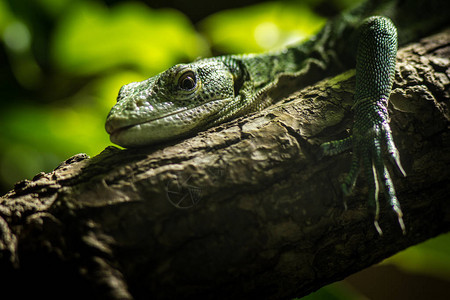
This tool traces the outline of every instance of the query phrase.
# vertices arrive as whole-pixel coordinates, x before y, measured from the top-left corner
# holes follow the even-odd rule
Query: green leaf
[[[435,277],[447,280],[450,280],[450,233],[447,233],[426,241],[418,245],[409,248],[383,261],[383,264],[393,264],[402,269],[408,272],[420,274],[426,274]]]
[[[314,34],[324,25],[326,20],[313,12],[309,7],[296,2],[268,2],[248,7],[220,12],[213,15],[201,22],[200,27],[211,42],[212,46],[222,52],[229,53],[236,53],[259,52],[279,48],[289,44],[304,40]]]
[[[156,73],[182,60],[192,60],[201,55],[207,55],[206,45],[195,31],[192,25],[185,16],[174,10],[153,10],[140,3],[124,3],[108,8],[97,2],[78,2],[73,5],[58,25],[54,35],[53,44],[53,56],[57,66],[68,72],[85,75],[101,72],[119,66],[129,66],[147,73]]]

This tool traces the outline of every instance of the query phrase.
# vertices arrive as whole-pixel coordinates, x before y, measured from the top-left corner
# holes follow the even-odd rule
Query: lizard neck
[[[267,85],[271,84],[275,81],[282,75],[294,75],[305,69],[305,61],[308,56],[306,49],[300,45],[295,47],[291,47],[278,51],[261,54],[250,54],[242,56],[242,62],[246,67],[250,77],[254,84],[255,89],[264,89]]]
[[[261,54],[251,54],[239,56],[231,56],[234,60],[239,60],[241,64],[245,69],[246,78],[241,91],[236,99],[241,109],[238,114],[260,110],[272,104],[294,92],[300,89],[316,82],[323,78],[328,65],[324,59],[317,58],[318,56],[316,49],[307,42],[278,51]]]
[[[274,103],[283,98],[291,92],[299,89],[306,84],[297,84],[297,81],[302,82],[308,82],[308,80],[303,80],[304,75],[311,69],[306,48],[302,44],[297,46],[288,48],[278,51],[261,54],[254,54],[223,56],[219,58],[229,69],[233,75],[235,82],[235,97],[224,109],[219,111],[214,117],[212,124],[219,124],[227,120],[253,112],[258,111]],[[296,80],[293,85],[291,79]],[[288,79],[289,83],[285,84]]]

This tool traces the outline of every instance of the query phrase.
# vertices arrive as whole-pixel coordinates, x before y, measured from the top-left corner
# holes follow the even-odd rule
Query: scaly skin
[[[256,55],[239,55],[215,57],[175,66],[166,71],[144,81],[126,85],[120,90],[116,105],[112,109],[107,118],[106,127],[112,142],[125,147],[136,147],[188,136],[239,116],[263,109],[271,104],[264,95],[266,91],[276,87],[281,76],[301,77],[307,73],[313,63],[327,69],[323,62],[327,59],[307,58],[320,52],[320,40],[325,40],[327,28],[317,36],[314,41],[288,48],[282,51]],[[353,147],[353,159],[350,171],[343,185],[344,194],[349,194],[353,188],[362,165],[365,171],[369,185],[369,205],[375,208],[375,226],[380,235],[382,232],[378,224],[379,211],[378,196],[378,184],[380,183],[387,199],[398,217],[402,231],[405,232],[400,206],[395,194],[393,184],[383,160],[382,145],[388,150],[389,157],[403,174],[398,152],[394,144],[388,122],[387,106],[393,80],[397,47],[397,37],[395,27],[389,19],[382,17],[372,17],[365,20],[359,28],[359,41],[356,68],[355,110],[353,136],[343,140],[326,143],[321,146],[324,155],[333,155]]]
[[[359,27],[360,34],[356,66],[356,82],[354,102],[353,108],[355,112],[354,117],[353,135],[349,138],[343,140],[326,143],[321,146],[326,155],[333,155],[346,150],[351,144],[353,149],[353,157],[350,171],[341,186],[345,195],[350,194],[354,186],[362,165],[366,173],[366,177],[369,187],[369,205],[375,208],[375,216],[374,225],[381,236],[382,231],[378,224],[379,213],[378,192],[380,183],[390,205],[397,215],[401,229],[405,234],[405,229],[399,202],[395,194],[394,186],[382,157],[382,145],[385,145],[390,160],[405,177],[406,175],[401,165],[398,151],[394,144],[390,127],[388,123],[389,118],[387,108],[394,77],[397,48],[397,37],[396,28],[389,19],[378,17],[370,17]]]
[[[260,110],[271,104],[261,95],[266,90],[275,87],[279,76],[288,74],[293,76],[304,71],[304,54],[300,47],[262,55],[239,55],[215,57],[201,60],[188,64],[177,65],[147,80],[126,85],[120,90],[116,105],[112,109],[108,116],[106,123],[106,129],[110,136],[112,142],[125,147],[134,147],[158,143],[164,141],[187,136],[242,115]]]

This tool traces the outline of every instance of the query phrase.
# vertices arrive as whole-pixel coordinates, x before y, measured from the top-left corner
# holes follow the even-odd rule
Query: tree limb
[[[180,142],[147,148],[124,150],[110,147],[92,159],[81,153],[67,160],[51,173],[41,173],[31,180],[17,183],[13,190],[0,199],[0,278],[5,290],[10,289],[16,295],[28,294],[70,298],[88,297],[101,299],[204,298],[284,299],[299,297],[369,266],[399,251],[450,229],[449,176],[450,155],[449,120],[450,34],[448,30],[399,50],[396,78],[390,104],[392,129],[408,178],[394,177],[394,183],[404,212],[407,234],[403,236],[394,216],[386,204],[382,207],[380,224],[385,234],[380,238],[373,226],[373,217],[367,209],[367,192],[363,181],[358,182],[354,195],[347,198],[348,210],[344,210],[339,180],[349,168],[350,153],[319,160],[316,154],[320,143],[347,136],[351,124],[354,71],[350,71],[297,92],[271,108],[217,127]]]

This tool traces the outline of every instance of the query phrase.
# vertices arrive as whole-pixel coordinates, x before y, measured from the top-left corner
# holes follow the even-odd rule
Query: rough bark
[[[48,174],[41,173],[31,180],[17,183],[13,190],[0,199],[0,280],[3,294],[10,290],[16,297],[29,293],[50,297],[111,299],[202,298],[286,299],[303,295],[373,264],[399,251],[450,229],[450,172],[449,105],[450,69],[450,30],[399,50],[395,84],[390,103],[391,125],[407,178],[393,177],[405,216],[407,234],[403,237],[394,215],[387,206],[383,204],[380,223],[385,235],[379,237],[373,225],[373,218],[367,207],[367,195],[364,181],[360,179],[353,195],[347,198],[348,209],[344,210],[339,181],[348,169],[351,153],[320,159],[316,155],[319,143],[347,136],[351,124],[354,71],[350,71],[307,88],[290,96],[275,106],[261,112],[217,127],[180,142],[141,149],[125,150],[110,147],[92,159],[82,154],[72,157]]]

